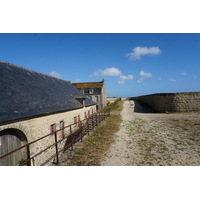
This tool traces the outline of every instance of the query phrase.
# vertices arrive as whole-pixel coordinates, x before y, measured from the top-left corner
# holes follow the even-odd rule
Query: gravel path
[[[123,109],[121,113],[122,117],[122,121],[120,129],[116,134],[115,141],[112,145],[101,163],[101,166],[146,166],[150,165],[155,166],[191,166],[193,165],[200,166],[200,112],[180,113],[169,114],[161,113],[151,113],[147,111],[135,101],[124,101]]]

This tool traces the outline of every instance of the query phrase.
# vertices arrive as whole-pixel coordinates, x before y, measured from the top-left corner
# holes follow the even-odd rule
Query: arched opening
[[[0,132],[0,156],[2,156],[28,143],[27,139],[24,133],[21,131],[17,129],[6,129]],[[7,156],[1,159],[0,160],[0,166],[14,166],[19,165],[22,161],[27,159],[27,152],[26,148],[24,148]]]

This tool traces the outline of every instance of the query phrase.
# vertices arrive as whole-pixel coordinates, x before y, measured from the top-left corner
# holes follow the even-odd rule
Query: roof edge
[[[84,106],[80,106],[79,107],[72,109],[60,111],[46,113],[38,115],[31,116],[27,117],[18,118],[16,119],[4,121],[0,122],[0,126],[5,125],[11,124],[12,123],[16,123],[21,121],[28,120],[36,118],[44,117],[50,115],[58,114],[60,113],[69,112],[75,110],[81,109],[84,108]],[[91,105],[86,105],[85,107],[96,106],[95,105],[97,104],[89,104]]]
[[[40,74],[44,76],[46,76],[56,79],[68,82],[69,83],[71,82],[69,81],[55,77],[51,75],[42,73],[31,69],[20,66],[15,64],[0,60],[1,63],[6,63],[4,64],[12,65],[16,67],[21,68],[27,71],[30,71],[35,73]]]

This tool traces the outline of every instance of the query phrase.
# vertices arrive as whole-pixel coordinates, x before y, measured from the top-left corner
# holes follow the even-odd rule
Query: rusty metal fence
[[[59,162],[59,154],[64,152],[69,149],[73,150],[73,146],[76,142],[81,141],[85,135],[89,135],[91,131],[95,131],[94,130],[98,125],[100,123],[104,120],[109,116],[110,116],[110,110],[104,110],[102,111],[94,114],[88,117],[88,118],[73,124],[67,126],[54,132],[44,136],[25,145],[6,154],[0,157],[0,159],[2,159],[18,151],[25,150],[27,155],[27,158],[22,161],[19,165],[20,166],[25,166],[23,165],[32,166],[36,165],[40,166],[43,166],[47,164],[51,161],[56,164],[60,163]],[[50,136],[51,137],[51,141],[54,137],[54,142],[50,145],[46,146],[41,150],[39,152],[33,153],[32,148],[32,146],[36,145],[41,141],[47,139],[48,141]],[[61,140],[60,136],[62,136]]]

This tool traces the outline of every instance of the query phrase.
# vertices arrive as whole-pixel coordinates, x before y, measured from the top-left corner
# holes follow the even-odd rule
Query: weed
[[[162,149],[161,147],[161,150],[166,151],[169,149],[167,147],[163,147]]]
[[[119,114],[122,108],[123,102],[119,101],[113,107],[110,103],[109,107],[112,111],[110,117],[98,128],[92,133],[94,134],[89,135],[87,139],[86,139],[82,148],[78,150],[70,160],[70,163],[67,163],[67,165],[74,166],[93,166],[100,165],[100,162],[103,157],[106,153],[110,146],[114,141],[115,136],[114,133],[118,131],[120,127],[121,119],[121,115]]]
[[[153,163],[151,162],[146,162],[150,165],[153,166]]]

